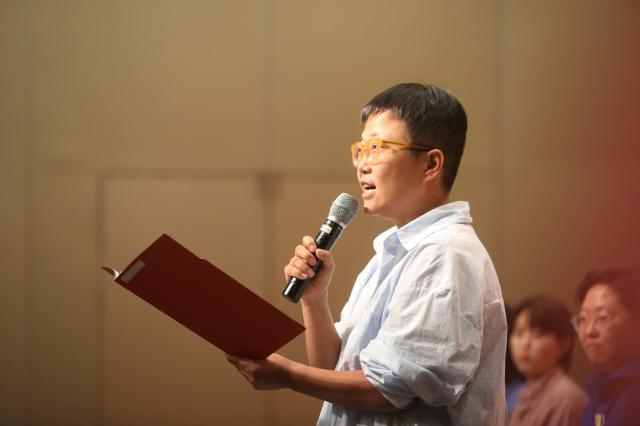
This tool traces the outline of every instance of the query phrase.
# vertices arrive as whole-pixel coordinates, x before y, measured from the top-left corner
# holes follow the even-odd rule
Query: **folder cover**
[[[225,352],[233,355],[262,360],[304,331],[304,327],[267,302],[206,260],[198,257],[164,233],[136,258],[119,274],[111,268],[103,267],[105,271],[114,274],[116,282]]]

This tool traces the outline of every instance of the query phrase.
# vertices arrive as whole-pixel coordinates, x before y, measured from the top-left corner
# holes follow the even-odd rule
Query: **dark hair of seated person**
[[[516,308],[513,314],[513,320],[517,319],[518,315],[523,312],[529,312],[529,327],[532,329],[538,329],[544,333],[549,333],[555,336],[558,340],[569,342],[568,348],[566,352],[560,360],[561,367],[567,372],[570,366],[575,338],[575,332],[571,323],[571,315],[565,305],[554,299],[546,296],[535,296],[523,300]]]

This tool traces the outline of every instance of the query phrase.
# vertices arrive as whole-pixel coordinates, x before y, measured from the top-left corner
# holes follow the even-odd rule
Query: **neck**
[[[529,374],[525,375],[525,378],[526,382],[530,383],[535,381],[543,377],[552,375],[557,370],[561,367],[556,365],[554,366],[548,370],[541,372],[537,374]]]
[[[429,210],[431,210],[446,204],[450,202],[449,193],[444,193],[440,195],[440,196],[433,200],[433,202]]]
[[[445,193],[440,196],[434,197],[430,200],[428,200],[422,205],[410,214],[400,220],[395,221],[394,223],[398,228],[402,228],[402,227],[415,219],[432,210],[448,203],[449,203],[449,193]]]

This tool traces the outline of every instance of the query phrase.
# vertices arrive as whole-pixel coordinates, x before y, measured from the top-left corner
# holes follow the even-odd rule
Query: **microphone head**
[[[349,224],[356,214],[359,204],[357,199],[349,194],[345,193],[341,193],[332,203],[329,212],[328,219],[337,223],[344,228]]]

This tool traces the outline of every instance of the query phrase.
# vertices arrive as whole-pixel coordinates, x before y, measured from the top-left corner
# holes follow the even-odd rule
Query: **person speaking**
[[[261,361],[226,355],[228,359],[255,388],[260,390],[288,388],[325,401],[317,425],[505,425],[504,370],[507,330],[503,299],[498,279],[490,257],[474,231],[468,202],[449,200],[464,148],[467,128],[467,115],[458,99],[446,90],[434,85],[403,82],[375,96],[361,111],[363,127],[361,140],[351,145],[351,156],[361,190],[364,212],[391,222],[392,227],[373,239],[375,254],[356,279],[350,296],[336,323],[332,317],[328,302],[328,292],[335,263],[331,252],[317,247],[315,238],[304,236],[284,270],[286,281],[312,279],[300,296],[309,366],[274,354]],[[320,261],[324,265],[315,272],[314,265]]]

